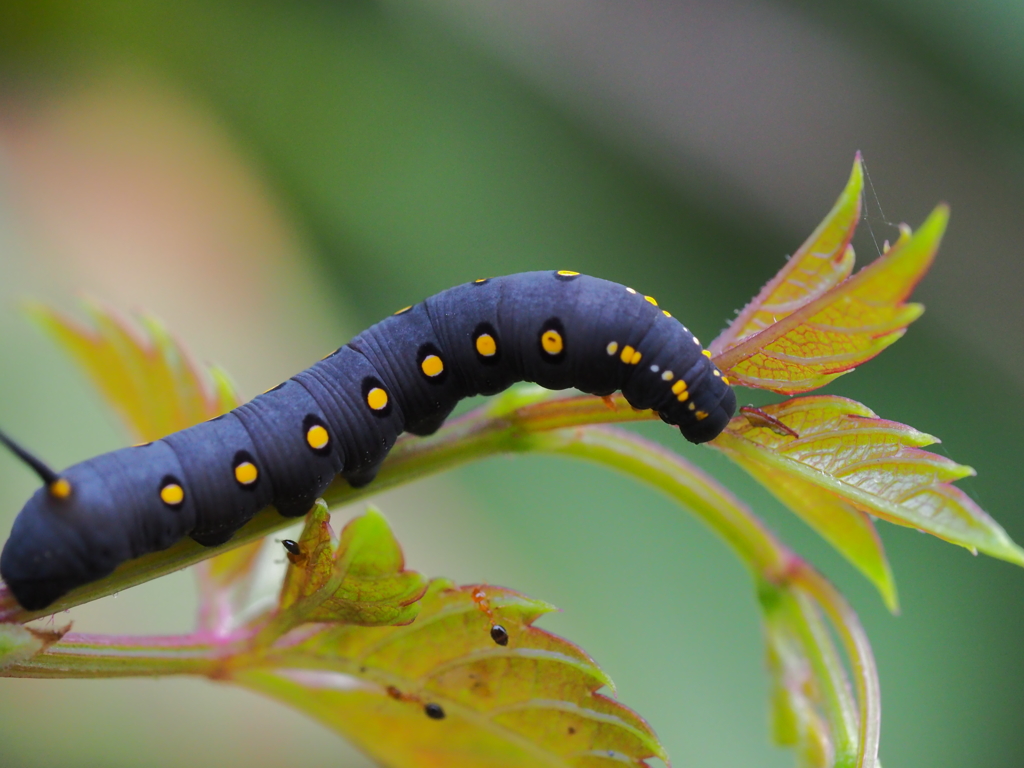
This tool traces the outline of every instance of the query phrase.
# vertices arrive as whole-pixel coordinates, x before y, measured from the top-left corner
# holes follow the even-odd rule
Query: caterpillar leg
[[[365,486],[374,480],[378,473],[381,465],[379,464],[369,468],[349,473],[344,473],[342,475],[353,488],[360,488]]]

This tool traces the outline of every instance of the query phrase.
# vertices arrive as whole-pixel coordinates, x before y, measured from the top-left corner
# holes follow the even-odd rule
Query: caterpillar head
[[[682,411],[680,430],[685,438],[692,443],[698,444],[712,440],[724,430],[735,413],[737,402],[734,390],[719,377],[709,381],[695,401],[693,411]]]

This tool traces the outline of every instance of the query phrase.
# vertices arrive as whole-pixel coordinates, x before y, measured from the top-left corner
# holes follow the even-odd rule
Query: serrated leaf
[[[850,243],[860,215],[863,184],[861,153],[857,153],[847,185],[826,217],[777,274],[710,345],[709,349],[715,357],[747,338],[767,328],[826,292],[850,275],[855,259]]]
[[[414,620],[419,610],[418,602],[427,588],[427,580],[419,573],[405,570],[404,555],[383,515],[374,508],[350,521],[343,530],[340,539],[334,539],[326,506],[320,502],[307,517],[305,527],[298,543],[302,554],[290,557],[291,563],[283,584],[279,602],[284,624],[295,625],[304,622],[336,622],[364,626],[381,626],[406,624]]]
[[[153,317],[144,315],[137,318],[140,328],[96,300],[83,304],[94,326],[88,328],[43,305],[31,304],[28,308],[31,315],[75,360],[118,414],[136,441],[147,442],[215,417],[238,406],[241,401],[226,373],[216,366],[197,366],[181,343],[176,339]],[[200,626],[211,631],[227,630],[245,597],[247,582],[262,542],[257,541],[205,561],[197,566],[200,589]]]
[[[896,244],[870,265],[770,326],[716,355],[715,362],[735,384],[765,389],[784,394],[794,394],[818,388],[872,358],[904,335],[907,326],[922,314],[923,306],[903,302],[931,265],[948,221],[948,207],[939,205],[917,232],[912,234],[905,228]]]
[[[894,578],[880,538],[870,517],[831,491],[791,474],[778,471],[743,453],[729,448],[727,442],[719,441],[713,443],[756,479],[780,501],[813,528],[871,581],[879,591],[887,607],[894,612],[898,612],[898,600]],[[756,429],[763,429],[780,438],[769,423],[752,422],[741,413],[729,427],[738,432],[740,423],[745,420],[748,433]],[[781,437],[779,444],[785,444],[787,438]]]
[[[85,306],[94,326],[92,330],[40,304],[29,305],[29,313],[85,370],[101,393],[120,415],[128,428],[139,442],[148,442],[217,416],[239,405],[239,400],[225,374],[217,368],[203,370],[194,363],[182,345],[168,333],[154,317],[140,316],[141,332],[111,309],[94,301],[86,301]]]
[[[279,599],[280,610],[288,610],[299,601],[312,595],[325,587],[332,574],[337,542],[330,525],[330,516],[326,505],[318,502],[306,517],[302,532],[297,542],[300,551],[300,555],[288,557],[293,565],[286,572]]]
[[[552,607],[500,587],[453,587],[449,581],[431,582],[416,622],[405,627],[362,628],[343,625],[331,626],[277,651],[257,665],[240,669],[233,676],[242,684],[288,702],[342,733],[375,759],[392,768],[569,766],[644,765],[648,757],[667,757],[648,725],[634,712],[596,691],[611,682],[586,654],[570,643],[531,625]],[[490,637],[492,623],[500,623],[509,634],[508,646],[497,645]],[[438,706],[441,720],[426,715],[427,704]]]
[[[832,396],[810,396],[764,407],[764,411],[797,433],[797,438],[782,436],[766,427],[752,424],[742,416],[735,418],[714,445],[740,459],[743,466],[752,463],[759,467],[754,477],[764,479],[769,490],[778,481],[782,487],[790,478],[813,486],[862,511],[903,526],[914,527],[956,544],[1024,566],[1024,550],[1017,546],[1000,526],[951,482],[975,474],[972,469],[920,448],[939,441],[906,425],[878,418],[869,408],[848,399]],[[800,506],[793,509],[815,525]],[[830,534],[829,540],[839,537],[838,531]]]

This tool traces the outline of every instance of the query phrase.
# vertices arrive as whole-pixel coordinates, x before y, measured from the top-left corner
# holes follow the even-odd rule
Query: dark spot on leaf
[[[435,703],[429,703],[425,705],[424,710],[426,714],[429,718],[439,720],[445,718],[445,713],[442,707]]]
[[[575,727],[569,725],[568,729],[568,733],[569,735],[573,735],[577,732],[576,731]]]

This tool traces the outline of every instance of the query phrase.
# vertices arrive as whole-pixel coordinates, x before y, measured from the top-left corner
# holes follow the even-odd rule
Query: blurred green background
[[[656,297],[708,342],[812,230],[844,185],[855,150],[864,151],[870,178],[866,220],[854,241],[863,264],[896,235],[895,221],[918,224],[939,199],[952,203],[952,224],[934,270],[915,295],[930,310],[891,351],[828,388],[945,440],[939,450],[978,469],[979,478],[961,484],[1020,541],[1024,541],[1018,443],[1022,432],[1024,240],[1024,6],[1002,0],[872,0],[866,3],[737,0],[633,3],[436,0],[432,2],[7,2],[0,3],[0,424],[59,466],[123,445],[126,436],[77,371],[18,313],[18,300],[32,295],[73,311],[77,292],[160,315],[199,357],[223,363],[249,397],[297,371],[381,316],[450,285],[483,276],[540,268],[571,268],[627,283]],[[519,457],[483,462],[378,498],[415,568],[428,574],[509,585],[563,608],[543,625],[584,645],[617,682],[621,699],[652,721],[678,766],[788,766],[794,758],[769,744],[765,675],[757,609],[749,579],[734,557],[691,517],[647,489],[592,467],[548,458]],[[642,430],[713,472],[844,590],[866,623],[881,667],[885,766],[1015,766],[1024,764],[1024,572],[906,530],[882,527],[901,593],[903,614],[892,618],[860,576],[712,450],[696,449],[662,426]],[[6,766],[342,765],[368,765],[331,733],[272,702],[202,680],[61,682],[0,680],[0,764]],[[194,601],[190,576],[185,572],[72,611],[76,631],[175,632],[189,628]],[[6,530],[35,482],[16,462],[0,459],[0,529]]]

